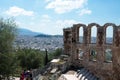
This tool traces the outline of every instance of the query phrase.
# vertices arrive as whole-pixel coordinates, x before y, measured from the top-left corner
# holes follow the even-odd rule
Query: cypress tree
[[[46,66],[48,62],[48,58],[47,49],[45,49],[45,64]]]

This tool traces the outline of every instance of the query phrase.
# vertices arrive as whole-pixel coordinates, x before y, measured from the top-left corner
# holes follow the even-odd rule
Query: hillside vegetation
[[[62,50],[60,49],[58,49],[50,53],[48,52],[46,53],[45,51],[41,51],[32,49],[25,49],[27,48],[22,49],[18,48],[20,49],[15,49],[13,46],[13,42],[15,38],[17,35],[17,26],[14,20],[12,19],[6,19],[0,18],[0,80],[3,79],[7,78],[7,80],[9,80],[9,79],[11,75],[14,76],[20,76],[20,73],[24,70],[40,68],[44,67],[45,62],[46,58],[46,56],[48,56],[47,59],[48,58],[46,63],[48,63],[51,59],[56,57],[59,56]]]

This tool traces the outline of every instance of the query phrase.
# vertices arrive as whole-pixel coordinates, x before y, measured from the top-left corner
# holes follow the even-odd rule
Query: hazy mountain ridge
[[[39,35],[34,36],[36,37],[63,37],[63,35],[44,35],[39,34]]]
[[[20,35],[24,36],[22,35],[26,36],[24,35],[28,36],[32,36],[41,35],[46,35],[44,34],[39,32],[35,32],[27,29],[21,28],[19,28],[18,31],[18,35]]]
[[[18,35],[21,36],[28,36],[41,37],[64,37],[61,35],[52,35],[46,34],[39,32],[35,32],[27,29],[21,28],[19,28],[18,31]]]

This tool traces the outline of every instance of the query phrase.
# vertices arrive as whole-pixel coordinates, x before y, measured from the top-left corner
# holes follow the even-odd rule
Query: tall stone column
[[[97,76],[101,77],[101,74],[104,73],[102,69],[105,58],[103,46],[99,46],[96,48],[97,54],[97,62],[96,60],[97,64],[96,68],[97,74],[95,75],[99,75]]]
[[[74,61],[76,57],[76,48],[75,50],[76,46],[76,37],[75,26],[77,25],[73,25],[71,32],[72,30],[72,38],[71,51],[71,57],[70,55],[71,59],[71,63],[74,63]]]
[[[114,74],[114,79],[112,80],[120,80],[120,47],[116,47],[116,49],[114,46],[113,50],[113,54],[114,52],[113,57],[113,69],[114,73],[113,76]]]
[[[89,48],[90,36],[90,29],[88,29],[88,26],[84,31],[84,52],[83,63],[84,67],[88,67],[89,59],[89,50],[90,52]]]

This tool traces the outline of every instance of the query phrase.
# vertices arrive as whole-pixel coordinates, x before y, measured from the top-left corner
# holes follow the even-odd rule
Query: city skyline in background
[[[65,28],[70,27],[74,24],[82,23],[87,25],[92,22],[100,24],[101,26],[108,22],[110,23],[114,23],[118,25],[120,25],[120,17],[119,12],[120,14],[120,8],[119,6],[120,0],[81,0],[1,0],[0,7],[0,12],[1,10],[0,17],[4,18],[13,17],[20,28],[23,28],[31,30],[35,32],[39,32],[52,35],[63,34],[62,29]],[[112,29],[110,28],[108,33],[107,33],[111,38],[112,33]],[[92,34],[94,36],[95,29],[92,30],[94,30]]]

